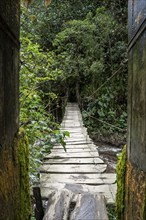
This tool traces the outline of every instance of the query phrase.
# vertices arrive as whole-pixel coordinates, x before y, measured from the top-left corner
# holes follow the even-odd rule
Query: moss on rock
[[[14,140],[8,144],[4,145],[0,152],[0,214],[0,219],[3,220],[7,219],[8,220],[29,220],[31,215],[30,191],[29,178],[29,158],[28,141],[26,136],[25,135],[23,130],[20,130],[20,132],[16,134]]]
[[[24,133],[24,132],[21,128],[18,137],[18,149],[17,147],[18,153],[18,160],[20,172],[20,202],[21,200],[20,209],[20,219],[24,219],[26,220],[30,219],[31,215],[31,211],[30,194],[30,187],[29,170],[29,151],[28,140]]]
[[[122,153],[119,157],[119,160],[116,168],[117,178],[117,186],[116,203],[116,218],[117,220],[121,220],[124,219],[124,206],[125,190],[125,181],[126,165],[126,157],[127,159],[126,152],[126,144],[123,149]]]
[[[116,206],[116,219],[119,220],[145,220],[146,218],[146,175],[143,171],[139,170],[136,166],[129,161],[127,161],[126,155],[126,145],[123,149],[122,154],[120,155],[116,170],[117,174],[117,185]]]

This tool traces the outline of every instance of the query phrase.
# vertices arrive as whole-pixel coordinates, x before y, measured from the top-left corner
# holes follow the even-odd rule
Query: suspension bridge
[[[98,146],[94,145],[93,141],[90,139],[86,128],[84,127],[80,110],[76,103],[68,103],[66,109],[64,117],[61,126],[61,131],[69,131],[70,137],[66,137],[66,153],[61,145],[56,145],[51,152],[44,158],[44,162],[41,168],[41,195],[43,200],[48,200],[48,206],[43,220],[60,220],[67,219],[73,220],[77,219],[88,220],[104,220],[108,219],[106,208],[106,204],[115,204],[116,185],[115,181],[117,177],[112,173],[106,173],[107,166],[100,157],[98,151]]]

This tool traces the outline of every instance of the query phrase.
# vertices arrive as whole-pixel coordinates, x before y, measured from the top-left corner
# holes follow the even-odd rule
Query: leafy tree
[[[65,1],[57,0],[53,0],[49,6],[50,7],[44,7],[43,2],[39,0],[34,0],[30,6],[29,10],[32,15],[34,19],[35,27],[34,25],[33,31],[38,35],[38,39],[40,44],[44,50],[51,49],[53,49],[52,44],[53,41],[58,33],[62,30],[65,23],[72,20],[81,20],[85,19],[86,16],[89,11],[95,13],[96,9],[101,3],[95,0],[91,1],[87,0],[82,1],[78,0],[63,0]],[[39,14],[38,12],[39,9]]]
[[[70,90],[74,89],[75,87],[79,90],[73,92],[78,94],[78,100],[80,105],[83,105],[84,109],[83,114],[85,117],[85,122],[93,131],[97,131],[97,123],[96,118],[98,121],[98,127],[102,133],[112,133],[116,131],[123,133],[125,132],[126,120],[126,96],[127,68],[126,61],[127,57],[126,50],[126,43],[121,36],[125,36],[125,30],[115,19],[113,15],[109,14],[105,7],[101,7],[96,10],[96,14],[94,15],[90,12],[84,20],[75,20],[65,23],[63,31],[57,34],[53,44],[57,55],[58,65],[62,70],[62,80],[64,80],[68,86]],[[107,79],[110,79],[110,84],[104,84]],[[119,30],[121,35],[119,38]]]
[[[38,37],[39,42],[42,47],[46,50],[49,48],[52,49],[52,43],[57,34],[62,30],[65,23],[72,20],[84,20],[86,16],[89,12],[92,12],[95,16],[96,10],[96,9],[103,6],[108,10],[109,10],[110,15],[111,13],[117,21],[125,25],[127,17],[127,1],[125,0],[124,1],[120,0],[119,1],[113,0],[108,1],[106,0],[101,1],[93,0],[92,1],[88,0],[81,1],[79,0],[63,0],[65,1],[57,0],[48,1],[52,3],[47,7],[44,6],[44,2],[41,0],[34,0],[36,1],[31,1],[32,3],[29,8],[29,12],[32,16],[34,24],[32,30]]]
[[[59,142],[65,147],[64,137],[69,134],[66,132],[60,133],[59,129],[59,125],[51,111],[53,107],[54,103],[56,103],[58,99],[58,94],[54,92],[51,88],[52,82],[57,81],[57,79],[61,73],[57,68],[53,69],[54,61],[55,54],[52,52],[49,53],[41,51],[40,46],[38,43],[33,42],[33,35],[25,30],[22,25],[21,34],[21,57],[20,80],[20,122],[22,127],[24,127],[29,140],[30,150],[30,174],[32,182],[36,181],[39,173],[39,168],[42,159],[45,152],[49,153],[55,142]],[[26,21],[24,19],[26,14],[22,14],[21,22],[25,24]],[[24,13],[28,13],[25,10]],[[31,23],[28,24],[31,26]]]
[[[112,0],[94,1],[84,0],[86,1],[53,0],[49,7],[45,7],[41,0],[34,0],[28,10],[23,8],[22,19],[22,51],[21,55],[22,65],[21,70],[22,74],[21,93],[24,103],[24,110],[21,123],[25,125],[26,119],[29,114],[29,107],[36,104],[31,99],[24,102],[26,83],[23,87],[23,82],[28,83],[29,90],[26,93],[31,94],[30,89],[37,95],[36,108],[33,112],[31,109],[32,117],[37,113],[35,111],[40,104],[43,114],[47,114],[47,118],[44,119],[46,123],[48,119],[48,125],[53,131],[57,117],[56,110],[63,104],[61,104],[70,89],[70,97],[77,94],[78,101],[83,111],[84,122],[93,133],[107,134],[106,135],[118,133],[125,134],[126,120],[126,104],[127,68],[126,62],[127,56],[126,52],[127,44],[127,32],[126,27],[127,11],[127,1],[118,1]],[[34,96],[30,94],[29,98]]]

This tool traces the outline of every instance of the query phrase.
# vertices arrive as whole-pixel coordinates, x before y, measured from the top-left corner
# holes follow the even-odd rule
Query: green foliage
[[[126,144],[123,149],[122,154],[119,156],[119,160],[116,168],[117,178],[117,186],[116,203],[116,219],[118,220],[122,219],[122,218],[124,211],[124,206],[125,190],[125,180],[126,164],[127,153],[126,150]]]
[[[78,0],[63,0],[65,1],[57,0],[53,0],[49,6],[50,7],[44,7],[44,2],[40,0],[34,0],[30,6],[29,11],[33,25],[32,31],[37,37],[37,39],[42,48],[46,50],[51,49],[53,49],[52,44],[57,34],[62,31],[62,29],[65,23],[72,20],[84,20],[88,13],[91,12],[94,14],[96,13],[96,9],[100,7],[105,7],[108,12],[108,14],[111,14],[118,23],[121,27],[124,21],[126,24],[127,18],[127,1],[125,0],[118,0],[120,1],[112,0],[104,0],[100,1],[94,0],[91,1],[87,0],[82,1]],[[121,36],[120,33],[119,31],[119,36]],[[126,36],[126,31],[125,33],[125,38]]]
[[[65,1],[57,0],[53,0],[50,6],[46,9],[40,1],[41,0],[35,0],[31,6],[30,9],[31,13],[35,16],[37,23],[33,29],[36,35],[37,32],[39,42],[40,44],[45,50],[49,48],[49,49],[53,49],[52,44],[57,34],[62,31],[62,29],[65,23],[72,20],[80,20],[84,19],[89,11],[93,12],[93,14],[96,10],[96,8],[101,4],[97,2],[99,1],[93,0],[92,1],[86,0],[82,1],[78,0],[63,0]],[[39,13],[38,15],[38,11],[39,9]]]
[[[59,124],[57,124],[54,116],[51,111],[54,106],[58,101],[58,94],[52,91],[52,83],[57,80],[61,73],[57,68],[53,69],[53,66],[55,62],[53,52],[45,52],[41,51],[39,44],[34,41],[33,37],[29,32],[27,36],[27,31],[22,25],[21,38],[21,57],[20,80],[20,122],[26,133],[29,140],[30,156],[30,174],[32,183],[37,180],[39,173],[39,169],[43,156],[45,152],[49,152],[56,142],[61,144],[65,149],[65,145],[64,138],[67,133],[60,133],[59,128]],[[24,10],[21,21],[22,23],[26,23],[26,13],[25,8],[22,7]]]
[[[73,1],[66,0],[62,2],[61,0],[53,0],[50,6],[46,8],[40,0],[36,0],[31,5],[29,9],[22,7],[21,24],[22,24],[21,35],[21,40],[22,44],[21,51],[21,70],[20,77],[21,83],[20,87],[21,115],[20,120],[27,133],[30,142],[31,158],[33,158],[31,166],[32,177],[38,175],[39,166],[44,153],[50,151],[55,141],[62,143],[65,149],[64,137],[67,133],[62,134],[58,131],[59,125],[55,122],[61,120],[58,115],[59,107],[63,113],[66,94],[68,94],[69,99],[76,94],[79,104],[83,111],[84,123],[92,133],[109,135],[119,133],[124,137],[126,132],[126,121],[127,115],[126,111],[127,101],[127,67],[126,63],[127,55],[126,51],[127,45],[126,15],[127,3],[126,1],[105,0],[101,1],[81,1],[77,0]]]
[[[85,124],[91,132],[97,132],[98,127],[98,133],[107,135],[120,132],[125,139],[126,127],[126,122],[127,118],[126,109],[127,101],[126,103],[127,73],[127,66],[125,62],[127,58],[126,49],[126,41],[123,40],[122,36],[124,37],[126,31],[122,23],[121,26],[110,12],[104,7],[97,8],[95,15],[94,13],[89,12],[84,20],[73,20],[65,23],[62,31],[57,34],[53,44],[57,55],[58,65],[62,71],[62,79],[68,86],[69,91],[73,88],[77,88],[77,84],[79,84],[79,91],[76,91],[80,96],[78,100],[79,104],[83,107],[83,116]],[[104,86],[102,86],[114,73],[116,75]],[[95,117],[99,122],[95,121]],[[119,30],[121,34],[119,37]],[[90,117],[94,117],[94,119]]]
[[[107,208],[107,212],[109,219],[110,220],[116,220],[115,207],[115,205],[111,204],[109,204],[105,207]]]
[[[93,50],[89,51],[94,45],[94,40],[95,42],[93,35],[95,30],[95,26],[94,24],[90,24],[88,20],[82,21],[78,21],[74,20],[72,21],[67,23],[65,28],[64,31],[60,32],[56,37],[53,44],[56,49],[56,53],[58,54],[58,62],[61,64],[60,67],[61,68],[63,73],[63,77],[68,83],[68,87],[75,81],[81,81],[81,78],[85,77],[89,75],[90,60],[88,58],[93,55]]]
[[[86,19],[81,21],[82,20],[74,20],[69,22],[65,24],[64,30],[57,35],[55,39],[53,44],[56,50],[58,61],[61,65],[60,66],[63,72],[64,79],[66,80],[69,85],[77,81],[83,86],[87,85],[87,82],[96,86],[99,80],[98,79],[102,74],[104,70],[103,53],[103,47],[108,36],[107,32],[111,30],[114,25],[114,23],[110,16],[104,13],[100,19],[100,14],[106,10],[103,8],[97,10],[97,13],[94,17],[91,12],[88,14]],[[104,27],[102,26],[104,22]],[[102,27],[102,32],[100,31]]]

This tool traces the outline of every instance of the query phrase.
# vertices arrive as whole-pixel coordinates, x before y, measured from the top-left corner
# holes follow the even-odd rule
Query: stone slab
[[[74,165],[66,164],[62,164],[61,166],[58,164],[43,164],[41,168],[41,171],[39,172],[54,173],[101,173],[105,172],[105,171],[107,167],[107,165],[105,164],[100,164],[94,165],[90,164],[88,165],[72,164]]]
[[[50,174],[42,173],[40,174],[41,180],[41,186],[45,187],[44,186],[43,184],[52,183],[56,182],[61,183],[81,184],[92,185],[101,185],[107,184],[111,185],[111,187],[110,189],[112,193],[114,198],[116,197],[114,196],[116,193],[116,192],[112,190],[116,190],[116,187],[112,188],[112,184],[114,184],[116,180],[116,178],[109,175],[108,177],[105,177],[104,174]]]
[[[53,153],[53,152],[50,154],[45,156],[45,158],[54,158],[52,159],[56,158],[60,159],[58,158],[92,158],[90,157],[94,158],[99,157],[99,153],[95,151],[96,152],[83,152],[77,153],[79,152],[69,153],[65,152],[61,153]]]
[[[105,204],[105,200],[104,196],[91,194],[92,193],[86,193],[82,194],[79,194],[77,199],[75,208],[71,214],[70,219],[71,220],[108,220],[108,217]]]
[[[53,193],[52,192],[48,198],[48,205],[43,220],[68,220],[68,218],[71,200],[73,196],[73,195],[70,191],[64,190],[60,191],[57,191]]]
[[[73,182],[80,184],[94,185],[98,185],[102,183],[103,185],[105,184],[109,184],[111,188],[110,187],[111,193],[112,191],[115,196],[115,191],[113,190],[116,190],[115,185],[113,189],[112,186],[112,184],[115,184],[116,180],[116,175],[114,174],[108,174],[104,173],[100,174],[66,174],[55,174],[41,173],[40,175],[41,181],[42,179],[41,183],[45,183],[49,182],[54,183],[52,182],[65,183],[75,183]]]
[[[43,163],[44,164],[90,164],[88,165],[93,164],[104,164],[103,160],[99,158],[63,158],[59,159],[45,159]]]
[[[82,193],[93,193],[98,195],[99,194],[105,196],[107,204],[114,204],[115,202],[113,196],[109,187],[109,185],[90,186],[88,185],[77,184],[59,183],[50,183],[50,186],[48,183],[48,187],[41,187],[41,194],[43,199],[47,199],[50,194],[54,191],[60,190],[64,190],[66,189],[72,192],[73,193],[77,194]]]
[[[79,153],[80,154],[82,152],[90,152],[91,150],[90,148],[79,148],[75,149],[77,148],[72,149],[68,149],[67,147],[66,152],[69,153]],[[55,149],[55,148],[50,151],[53,153],[64,153],[65,152],[64,149]],[[92,151],[93,153],[94,151],[97,152],[97,150],[96,149],[92,149]]]
[[[66,148],[69,149],[89,149],[89,145],[85,144],[72,145],[68,145],[67,143]],[[55,149],[63,149],[63,146],[59,145],[56,145],[52,148]]]

